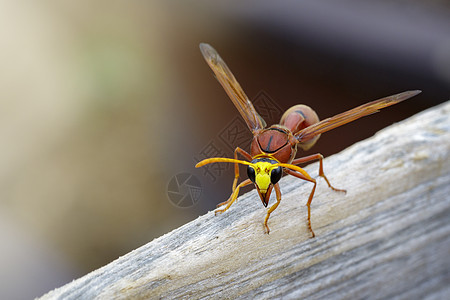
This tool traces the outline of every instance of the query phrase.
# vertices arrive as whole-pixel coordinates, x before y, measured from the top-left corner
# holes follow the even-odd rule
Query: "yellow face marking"
[[[255,182],[258,187],[258,188],[262,193],[266,193],[269,186],[271,182],[271,176],[270,178],[271,170],[278,167],[277,165],[272,164],[268,162],[258,162],[255,164],[251,164],[251,165],[255,170]]]

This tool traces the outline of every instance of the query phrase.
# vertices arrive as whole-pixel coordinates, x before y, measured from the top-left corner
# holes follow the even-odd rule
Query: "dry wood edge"
[[[389,298],[396,296],[406,299],[427,297],[442,298],[449,293],[450,271],[450,101],[380,131],[371,138],[356,144],[336,155],[326,158],[324,165],[327,176],[336,187],[348,189],[347,194],[333,192],[320,178],[312,206],[312,224],[317,238],[311,239],[306,227],[306,200],[313,185],[287,175],[281,180],[282,202],[269,220],[270,234],[264,234],[263,225],[265,211],[255,191],[243,195],[226,213],[216,216],[211,212],[125,255],[105,266],[43,296],[42,299],[180,298],[224,297],[231,298],[271,298],[276,297],[299,298]],[[305,167],[313,177],[317,177],[318,163]]]

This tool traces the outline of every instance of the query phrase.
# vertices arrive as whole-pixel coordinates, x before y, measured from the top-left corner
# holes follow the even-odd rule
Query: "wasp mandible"
[[[306,205],[308,210],[307,225],[312,237],[316,236],[311,226],[311,204],[316,188],[316,181],[304,170],[296,165],[319,159],[319,176],[323,177],[331,189],[341,192],[347,191],[333,187],[323,171],[323,156],[319,153],[296,159],[297,147],[307,150],[314,145],[322,133],[376,112],[381,109],[403,101],[420,93],[419,90],[408,91],[373,101],[332,117],[320,121],[314,110],[304,104],[296,105],[288,109],[282,116],[279,123],[266,128],[266,123],[257,112],[230,70],[214,48],[207,44],[201,43],[200,49],[206,61],[247,124],[253,135],[251,145],[250,154],[237,146],[234,152],[234,159],[220,157],[204,159],[195,166],[200,167],[207,164],[220,162],[235,163],[235,176],[232,187],[232,193],[227,201],[220,203],[217,208],[226,204],[225,208],[217,209],[214,213],[222,213],[229,209],[238,196],[240,188],[253,183],[264,206],[267,207],[272,190],[275,189],[276,197],[276,203],[268,208],[264,223],[266,233],[270,232],[267,224],[271,213],[277,208],[281,200],[281,193],[279,183],[283,172],[314,184]],[[247,179],[238,184],[239,174],[239,164],[247,165]],[[248,161],[237,159],[239,154]]]

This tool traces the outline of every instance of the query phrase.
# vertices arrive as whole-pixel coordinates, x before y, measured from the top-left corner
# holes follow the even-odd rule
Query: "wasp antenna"
[[[251,163],[249,162],[235,159],[216,157],[218,158],[211,158],[205,159],[196,164],[196,166],[194,167],[198,168],[203,166],[207,164],[219,162],[240,163],[238,164],[250,165]]]
[[[295,165],[282,163],[278,163],[277,165],[291,170],[296,171],[302,174],[307,177],[310,177],[308,173],[303,169],[300,167]]]

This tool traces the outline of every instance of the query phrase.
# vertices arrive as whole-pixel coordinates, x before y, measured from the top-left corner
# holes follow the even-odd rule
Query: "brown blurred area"
[[[91,271],[212,209],[229,195],[233,176],[231,170],[213,182],[205,177],[203,171],[193,168],[199,153],[238,113],[204,61],[198,48],[200,42],[208,42],[220,53],[250,98],[263,91],[284,110],[300,102],[313,107],[322,119],[375,99],[411,89],[423,89],[421,95],[379,113],[325,134],[308,153],[320,152],[326,156],[337,152],[389,125],[447,100],[450,94],[450,7],[446,1],[348,1],[338,4],[332,1],[304,1],[300,3],[261,1],[256,5],[249,2],[229,1],[219,4],[206,1],[48,1],[28,2],[2,1],[0,13],[0,235],[2,242],[0,248],[0,299],[17,299],[35,297]],[[193,174],[200,180],[203,193],[196,204],[185,208],[177,207],[168,200],[168,182],[181,171]]]

